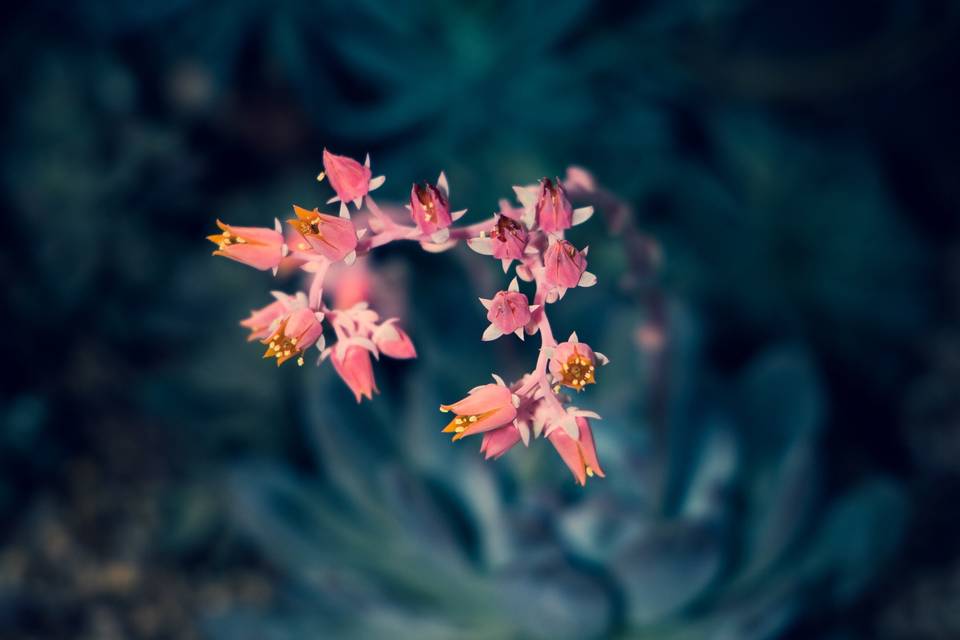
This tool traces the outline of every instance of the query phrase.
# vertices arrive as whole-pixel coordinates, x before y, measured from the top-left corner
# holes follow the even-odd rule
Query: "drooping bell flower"
[[[337,373],[354,394],[357,402],[361,402],[363,397],[372,400],[373,392],[378,392],[373,371],[370,351],[365,347],[355,344],[351,344],[340,350],[336,344],[330,353],[330,358]]]
[[[553,181],[548,178],[543,178],[540,183],[535,209],[536,213],[536,220],[541,230],[549,233],[563,231],[573,226],[573,208],[562,184],[559,180]]]
[[[363,199],[370,190],[374,189],[382,184],[382,177],[377,178],[375,184],[371,184],[371,172],[368,155],[364,164],[346,156],[334,155],[324,148],[323,153],[323,160],[324,172],[318,176],[318,181],[327,178],[337,195],[330,201],[353,202],[358,209]]]
[[[282,318],[273,333],[261,341],[268,346],[263,358],[275,358],[278,367],[289,359],[296,357],[298,365],[303,366],[302,353],[319,341],[322,337],[322,326],[323,314],[307,308],[297,308]]]
[[[372,339],[380,353],[396,359],[405,359],[416,358],[416,350],[408,334],[395,324],[395,320],[388,320],[379,326],[372,335]]]
[[[528,232],[521,222],[500,214],[491,233],[492,247],[492,256],[502,260],[511,259],[522,260],[528,241]]]
[[[240,325],[250,330],[248,341],[260,339],[270,335],[272,325],[288,312],[287,304],[283,301],[278,299],[262,308],[251,311],[250,316],[240,322]]]
[[[554,348],[549,360],[549,370],[556,385],[566,386],[579,392],[587,385],[596,383],[596,365],[607,365],[608,359],[603,354],[594,352],[590,346],[578,340],[575,331],[567,341],[559,344]]]
[[[564,289],[580,286],[591,286],[596,283],[596,277],[591,273],[586,271],[587,261],[585,255],[587,250],[579,251],[568,241],[561,239],[552,241],[545,252],[543,258],[545,271],[544,275],[547,285]]]
[[[491,323],[485,331],[482,337],[483,341],[490,341],[509,333],[515,333],[519,338],[523,339],[524,326],[530,321],[532,311],[536,309],[537,305],[530,305],[527,296],[519,291],[517,279],[515,277],[511,282],[507,291],[501,291],[496,294],[493,299],[480,299],[481,304],[488,310],[487,319]]]
[[[293,208],[297,217],[287,221],[303,238],[313,250],[334,262],[355,257],[355,251],[357,244],[357,233],[354,224],[347,218],[320,213],[317,209],[309,211],[294,204]]]
[[[287,249],[277,221],[275,229],[256,227],[241,227],[229,225],[217,220],[217,226],[222,230],[220,234],[211,235],[206,238],[219,246],[212,254],[229,258],[260,270],[276,270],[286,253]]]
[[[410,200],[410,209],[413,220],[422,233],[432,235],[439,231],[448,227],[452,224],[452,219],[447,196],[435,186],[428,183],[412,185]]]
[[[517,401],[510,390],[500,379],[495,377],[498,383],[484,385],[476,387],[469,392],[468,396],[451,405],[441,405],[440,410],[444,412],[453,412],[455,416],[442,431],[445,433],[454,432],[453,440],[495,429],[511,423],[516,416],[517,411],[515,403]]]
[[[605,477],[597,456],[591,428],[588,418],[577,416],[575,420],[577,429],[577,437],[575,438],[564,428],[554,428],[546,435],[555,448],[580,485],[584,486],[588,477],[598,476]]]
[[[478,237],[469,239],[467,243],[469,247],[478,253],[491,256],[502,261],[506,272],[512,260],[522,260],[527,245],[529,236],[527,228],[519,221],[501,213],[496,215],[494,225],[488,237],[484,232]]]
[[[484,454],[485,459],[496,459],[500,457],[515,445],[521,441],[521,437],[520,432],[516,426],[509,424],[507,425],[484,433],[481,445],[480,452]]]

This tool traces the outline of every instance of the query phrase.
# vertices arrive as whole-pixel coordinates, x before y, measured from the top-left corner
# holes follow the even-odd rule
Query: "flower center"
[[[444,433],[454,432],[453,440],[455,441],[467,435],[467,430],[486,418],[495,413],[497,409],[493,409],[479,414],[462,415],[458,415],[452,420],[448,424],[443,430]],[[445,412],[449,410],[441,406],[441,411]]]
[[[321,231],[321,227],[325,224],[323,220],[317,212],[310,212],[313,214],[309,217],[300,217],[286,221],[290,224],[304,237],[311,236],[315,238],[324,244],[332,248],[336,248],[334,244],[327,239]],[[303,246],[300,248],[307,248]]]
[[[218,245],[218,250],[222,251],[231,246],[241,244],[250,244],[257,245],[262,243],[252,241],[238,235],[235,231],[231,231],[229,227],[218,220],[217,223],[221,230],[220,234],[213,235],[206,237],[212,242]]]
[[[285,335],[286,321],[282,321],[272,336],[261,341],[268,346],[263,358],[275,358],[278,366],[282,364],[294,356],[298,356],[297,362],[299,366],[303,366],[302,349],[297,346],[298,338]]]
[[[433,220],[435,205],[434,200],[431,196],[430,188],[426,185],[420,186],[418,184],[415,190],[418,200],[425,210],[424,219],[428,221]]]
[[[595,367],[589,359],[575,352],[562,367],[562,374],[561,383],[578,391],[588,384],[595,384]]]
[[[520,225],[515,221],[505,216],[501,216],[498,221],[491,235],[498,240],[505,243],[508,239],[508,234],[512,235],[515,238],[520,239]]]

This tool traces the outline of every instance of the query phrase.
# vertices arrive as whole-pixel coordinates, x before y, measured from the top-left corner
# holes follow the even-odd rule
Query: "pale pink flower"
[[[580,485],[585,485],[587,478],[595,476],[605,477],[597,456],[592,432],[589,421],[584,417],[576,417],[577,437],[573,437],[565,428],[556,428],[550,431],[547,436]]]
[[[518,220],[505,214],[504,210],[510,210],[509,204],[501,201],[501,213],[496,215],[494,225],[488,237],[484,232],[478,237],[469,239],[467,243],[469,247],[478,253],[491,256],[502,261],[504,272],[506,273],[512,260],[523,260],[529,237],[527,228]]]
[[[283,300],[276,300],[275,301],[259,309],[251,311],[251,315],[247,318],[241,321],[240,325],[250,330],[251,334],[248,337],[248,341],[251,341],[264,338],[270,334],[270,329],[273,324],[287,313],[287,306]]]
[[[446,195],[435,186],[428,183],[422,185],[416,184],[412,186],[410,198],[410,207],[412,218],[422,233],[432,235],[450,226],[453,221]]]
[[[263,358],[275,358],[278,367],[289,359],[296,357],[299,365],[303,366],[303,352],[321,340],[323,332],[322,326],[323,314],[304,307],[300,307],[293,310],[283,317],[271,335],[260,341],[268,346]]]
[[[346,156],[334,155],[324,148],[323,153],[323,160],[324,172],[318,175],[318,180],[328,178],[332,187],[337,195],[330,202],[340,201],[344,203],[353,202],[358,209],[361,205],[363,197],[371,190],[382,184],[382,177],[378,177],[375,183],[371,184],[371,172],[368,155],[364,164]]]
[[[540,183],[535,209],[537,223],[542,230],[549,233],[563,231],[573,226],[573,208],[559,179],[555,182],[547,178],[543,178]]]
[[[530,304],[526,295],[520,292],[517,280],[515,277],[511,282],[507,291],[501,291],[496,294],[493,299],[480,299],[481,304],[488,310],[487,319],[491,323],[482,336],[483,341],[495,340],[505,334],[514,333],[522,340],[524,327],[531,320],[531,312],[538,307]]]
[[[480,450],[485,455],[485,459],[496,459],[500,457],[515,445],[521,441],[520,431],[512,424],[507,425],[487,432],[484,432]]]
[[[391,319],[380,325],[373,333],[372,340],[380,352],[390,357],[398,359],[408,359],[417,357],[415,348],[408,334],[395,324],[395,320]]]
[[[357,231],[350,219],[321,213],[316,209],[309,211],[294,204],[293,208],[297,218],[286,220],[303,238],[313,250],[334,262],[346,259],[350,263],[356,257]]]
[[[467,436],[492,430],[512,423],[517,414],[516,399],[509,388],[497,377],[497,384],[489,384],[476,387],[470,391],[468,396],[451,405],[441,405],[440,410],[444,412],[453,412],[455,416],[442,431],[446,433],[454,432],[453,441]]]
[[[355,344],[351,344],[342,349],[338,349],[336,344],[330,353],[330,358],[336,371],[341,378],[353,392],[358,403],[365,397],[371,399],[374,392],[378,392],[374,377],[370,351],[365,347]]]
[[[551,241],[543,257],[545,271],[544,278],[548,285],[564,289],[580,286],[591,286],[596,283],[596,277],[591,273],[586,271],[587,261],[585,256],[587,250],[579,251],[569,242],[562,239]]]
[[[594,352],[590,346],[579,341],[575,331],[567,341],[559,344],[554,348],[549,360],[549,369],[555,384],[572,388],[579,392],[587,385],[596,383],[596,365],[607,365],[608,359],[603,354]]]
[[[240,227],[228,225],[217,219],[217,226],[222,230],[220,234],[211,235],[206,238],[219,246],[212,254],[229,258],[260,270],[276,270],[287,251],[283,236],[280,231],[278,221],[275,229],[256,227]]]
[[[528,242],[528,231],[520,222],[504,215],[497,215],[496,224],[491,232],[492,248],[493,257],[503,260],[522,259]]]

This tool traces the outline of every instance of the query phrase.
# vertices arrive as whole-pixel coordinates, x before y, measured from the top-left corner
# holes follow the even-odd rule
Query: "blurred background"
[[[910,0],[848,2],[673,0],[601,5],[580,0],[499,3],[261,0],[88,1],[11,4],[2,20],[1,285],[5,369],[0,404],[0,638],[44,639],[552,638],[921,640],[960,637],[960,192],[958,142],[960,5]],[[606,476],[579,487],[545,440],[485,464],[472,440],[450,444],[436,409],[496,371],[511,379],[533,366],[537,341],[478,342],[486,321],[476,299],[504,286],[497,264],[460,248],[439,256],[392,245],[372,258],[375,306],[402,314],[421,358],[375,366],[381,395],[359,407],[330,367],[272,367],[236,323],[275,289],[293,290],[300,284],[209,257],[215,218],[255,226],[289,214],[291,204],[323,205],[329,186],[316,183],[322,147],[357,157],[371,151],[375,173],[388,175],[378,200],[401,202],[413,182],[448,172],[455,208],[470,207],[467,222],[487,216],[512,187],[579,165],[591,170],[606,191],[598,216],[574,231],[601,283],[570,293],[552,314],[558,336],[574,331],[614,361],[576,402],[605,416],[594,428]]]

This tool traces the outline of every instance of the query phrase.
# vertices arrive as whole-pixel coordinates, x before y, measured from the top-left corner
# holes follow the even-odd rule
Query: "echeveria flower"
[[[548,178],[543,178],[540,183],[535,209],[536,215],[536,221],[541,230],[549,233],[563,231],[573,226],[573,209],[562,183],[557,179],[555,183]]]
[[[334,155],[324,148],[323,153],[323,160],[324,172],[316,176],[318,180],[328,179],[337,195],[328,202],[340,201],[344,203],[351,202],[359,209],[362,203],[363,197],[383,184],[384,180],[383,176],[371,179],[370,158],[368,154],[363,165],[357,161],[346,156]]]
[[[219,246],[212,254],[229,258],[260,270],[276,270],[287,251],[278,221],[274,229],[258,227],[239,227],[229,225],[217,220],[217,226],[222,230],[220,234],[211,235],[206,238]]]
[[[297,217],[287,221],[303,238],[312,250],[335,262],[346,259],[349,263],[356,256],[357,236],[356,228],[350,219],[321,213],[316,209],[310,211],[294,204],[293,208]]]
[[[564,290],[578,286],[591,286],[596,283],[596,278],[593,274],[586,271],[586,249],[580,252],[568,241],[561,239],[551,242],[544,254],[543,258],[545,271],[544,278],[547,284]]]
[[[395,324],[395,320],[388,320],[379,326],[372,335],[372,339],[379,352],[396,359],[408,359],[417,357],[416,350],[408,334]]]
[[[445,433],[454,432],[453,441],[467,436],[492,430],[511,423],[516,416],[516,401],[511,391],[500,379],[495,377],[498,383],[484,385],[476,387],[469,392],[468,396],[451,405],[441,405],[440,410],[444,412],[453,412],[455,416],[442,431]]]
[[[330,353],[330,358],[337,373],[354,394],[357,402],[361,402],[362,398],[372,399],[373,393],[378,391],[375,381],[372,365],[370,351],[366,348],[357,344],[334,345]]]
[[[479,237],[468,239],[468,246],[475,251],[484,255],[490,255],[502,261],[505,273],[512,260],[523,260],[529,237],[528,229],[520,221],[504,214],[505,209],[509,211],[509,205],[501,202],[501,212],[495,216],[495,221],[488,237],[484,232]]]
[[[501,456],[514,446],[521,441],[521,435],[519,429],[511,424],[507,425],[484,433],[480,450],[484,455],[486,459],[495,459]]]
[[[585,485],[587,478],[595,476],[605,477],[597,456],[590,424],[586,417],[577,416],[575,420],[578,434],[576,438],[570,435],[566,429],[557,427],[549,431],[547,437],[555,448],[580,485]]]
[[[303,365],[302,353],[316,343],[322,338],[322,326],[323,314],[307,308],[298,308],[291,311],[281,319],[275,331],[268,337],[263,339],[261,343],[269,345],[263,358],[275,358],[278,366],[295,356],[299,365]]]
[[[520,222],[504,215],[498,215],[494,227],[491,232],[492,256],[498,259],[522,259],[528,242],[528,231]]]
[[[364,164],[324,150],[322,180],[328,177],[336,195],[329,202],[341,201],[339,217],[293,205],[295,218],[289,220],[289,246],[296,249],[288,262],[310,277],[306,290],[291,296],[274,291],[276,301],[252,312],[241,324],[268,346],[265,355],[280,364],[294,357],[302,366],[306,349],[315,346],[320,352],[318,364],[328,359],[359,402],[377,392],[371,357],[415,358],[417,354],[413,343],[394,318],[383,321],[366,300],[375,290],[370,272],[362,265],[345,272],[358,255],[395,241],[412,240],[431,253],[442,251],[465,239],[473,250],[500,260],[505,274],[514,260],[520,261],[509,286],[489,299],[480,299],[490,323],[483,335],[484,342],[512,333],[524,340],[525,332],[541,334],[540,352],[534,368],[509,387],[495,374],[496,383],[474,387],[466,397],[450,405],[441,405],[441,411],[456,414],[443,430],[457,440],[469,435],[484,434],[480,452],[487,458],[497,458],[521,441],[527,447],[531,439],[548,436],[581,484],[591,475],[604,475],[596,459],[588,418],[600,419],[597,414],[569,406],[570,398],[560,392],[563,385],[577,390],[596,382],[596,367],[607,359],[578,341],[575,332],[568,341],[556,344],[543,304],[556,302],[571,287],[595,285],[596,278],[587,271],[587,248],[579,251],[563,237],[563,231],[591,217],[592,207],[572,208],[566,187],[578,198],[591,191],[585,177],[572,172],[566,183],[544,178],[540,183],[514,188],[520,208],[501,198],[499,211],[492,218],[459,228],[451,227],[466,211],[451,211],[449,183],[442,172],[435,183],[413,184],[408,207],[416,228],[396,222],[396,208],[381,208],[367,194],[384,182],[382,176],[371,180],[369,155]],[[216,253],[273,272],[289,251],[277,223],[277,230],[230,226],[217,222],[223,232],[209,238],[219,246]],[[368,216],[359,232],[350,218],[346,203],[366,204]],[[518,278],[536,284],[536,305],[519,289]],[[323,334],[324,313],[338,342],[327,349]]]
[[[251,311],[251,315],[247,318],[241,321],[240,325],[250,330],[248,341],[258,340],[270,335],[272,326],[282,317],[288,312],[288,305],[282,300],[278,299],[262,308]]]
[[[568,341],[558,344],[554,349],[549,360],[549,370],[556,384],[572,388],[579,392],[587,385],[596,383],[596,364],[604,365],[609,361],[603,354],[595,353],[590,346],[585,343],[579,342],[576,333],[572,333]]]
[[[490,324],[481,338],[485,341],[495,340],[505,334],[514,333],[522,340],[524,327],[531,320],[531,312],[536,309],[537,305],[529,305],[528,299],[525,294],[519,292],[517,279],[515,277],[511,282],[507,291],[501,291],[496,294],[493,299],[480,299],[481,304],[488,310],[487,318]]]
[[[453,224],[448,201],[446,195],[435,186],[427,183],[421,185],[417,184],[412,185],[410,200],[410,207],[412,218],[422,233],[432,235],[439,231],[448,227]]]

